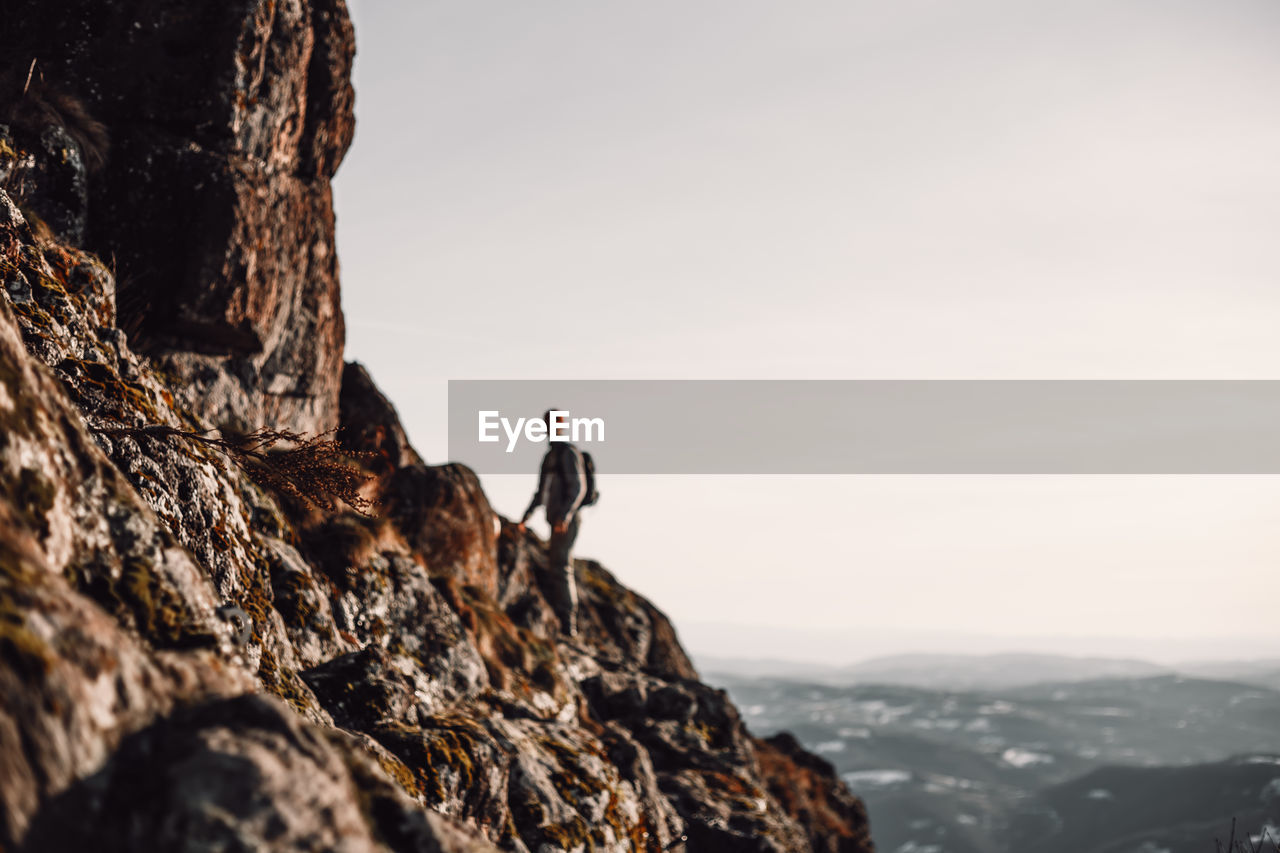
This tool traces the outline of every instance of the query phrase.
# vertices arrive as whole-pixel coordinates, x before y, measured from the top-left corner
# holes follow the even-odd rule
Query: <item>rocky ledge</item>
[[[361,366],[344,362],[329,180],[351,140],[353,32],[342,0],[245,0],[187,4],[162,0],[6,0],[0,7],[7,70],[0,74],[0,812],[0,850],[687,851],[871,851],[864,809],[824,763],[787,736],[753,738],[725,694],[702,683],[665,616],[591,560],[575,565],[582,597],[580,636],[564,638],[540,587],[546,546],[492,511],[473,473],[459,465],[428,465],[410,446],[393,408]]]

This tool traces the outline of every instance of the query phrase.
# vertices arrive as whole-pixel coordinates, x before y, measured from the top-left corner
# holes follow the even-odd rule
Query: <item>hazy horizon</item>
[[[366,362],[429,462],[445,462],[447,379],[574,378],[1280,378],[1280,262],[1271,228],[1280,216],[1280,120],[1272,107],[1280,82],[1280,7],[1257,0],[1100,0],[1063,6],[984,0],[958,7],[929,2],[673,3],[490,7],[355,1],[357,139],[334,184],[349,358]],[[673,617],[688,646],[780,647],[820,658],[832,641],[788,638],[787,631],[837,632],[841,643],[1039,643],[1049,636],[1057,650],[1215,648],[1214,657],[1254,657],[1253,627],[1280,593],[1280,477],[657,478],[612,476],[600,471],[601,503],[587,512],[577,554],[595,558]],[[535,484],[534,473],[483,480],[495,509],[518,518]],[[706,624],[748,626],[714,636]]]
[[[772,629],[740,624],[687,621],[678,626],[683,641],[696,662],[708,660],[791,664],[830,668],[846,667],[877,659],[917,655],[947,655],[975,658],[1019,654],[1141,661],[1162,666],[1280,660],[1280,641],[1229,635],[1195,639],[1180,637],[1071,637],[1036,635],[1002,637],[977,633],[915,632],[854,626],[847,630],[807,631],[800,629]]]

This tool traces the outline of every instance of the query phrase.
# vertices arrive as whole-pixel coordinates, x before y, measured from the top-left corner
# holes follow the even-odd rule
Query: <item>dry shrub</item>
[[[1255,843],[1252,838],[1237,839],[1237,821],[1233,817],[1229,839],[1225,846],[1219,838],[1215,840],[1217,853],[1277,853],[1280,849],[1280,840],[1272,836],[1273,830],[1269,827],[1264,827]]]
[[[373,503],[358,492],[371,477],[348,461],[368,455],[344,451],[331,432],[308,437],[291,431],[266,428],[241,436],[225,438],[163,425],[150,425],[137,428],[97,428],[103,435],[185,440],[216,449],[226,455],[259,485],[326,510],[336,510],[339,501],[366,516]]]

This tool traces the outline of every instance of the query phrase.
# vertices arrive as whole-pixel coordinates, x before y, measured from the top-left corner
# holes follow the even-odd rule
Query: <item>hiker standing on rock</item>
[[[552,529],[549,545],[550,602],[566,635],[576,635],[577,594],[571,551],[579,529],[579,510],[596,502],[598,498],[594,480],[594,466],[590,455],[567,441],[549,438],[549,448],[542,461],[538,487],[518,527],[522,531],[538,506],[542,506],[548,523]],[[542,415],[550,438],[554,433],[550,410]]]

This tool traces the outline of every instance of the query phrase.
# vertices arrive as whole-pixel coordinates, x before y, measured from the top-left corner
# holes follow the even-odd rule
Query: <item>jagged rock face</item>
[[[282,705],[263,696],[247,695],[184,709],[128,737],[99,771],[71,786],[42,810],[26,839],[27,848],[39,850],[170,851],[241,850],[325,850],[346,853],[374,853],[389,839],[405,850],[492,851],[476,833],[454,826],[419,808],[380,774],[357,739],[307,724]],[[364,814],[361,800],[377,804]]]
[[[102,108],[119,142],[87,200],[67,190],[93,159],[92,136],[66,132],[67,159],[51,157],[39,121],[62,127],[63,113],[23,110],[0,98],[0,639],[0,849],[37,851],[86,849],[430,851],[744,851],[858,853],[872,850],[862,807],[825,764],[785,737],[757,741],[724,693],[703,685],[663,613],[592,561],[577,561],[581,635],[566,639],[542,589],[549,562],[544,542],[494,514],[474,473],[459,465],[428,466],[411,447],[393,408],[358,364],[340,369],[340,337],[317,335],[309,351],[290,335],[320,314],[281,294],[336,295],[336,277],[309,267],[289,284],[262,271],[279,260],[273,240],[315,226],[299,220],[328,208],[278,206],[297,181],[320,198],[350,136],[350,29],[340,2],[70,4],[42,4],[31,37],[61,32],[67,47],[48,62],[75,82],[101,63],[88,103]],[[343,505],[311,502],[253,475],[225,447],[200,441],[214,426],[242,427],[253,414],[284,416],[292,426],[340,424],[376,506],[368,516]],[[189,271],[244,251],[244,267],[210,289],[184,277],[150,335],[187,328],[183,312],[203,318],[192,342],[222,353],[197,355],[165,347],[140,357],[117,319],[117,279],[95,254],[77,245],[76,220],[90,237],[129,230],[134,261]],[[242,237],[167,243],[165,215],[196,201],[194,187],[221,168],[229,196],[210,183],[200,216],[225,216]],[[282,407],[268,364],[297,357],[293,366],[333,364],[328,407]],[[117,183],[137,157],[171,157],[206,164],[189,173],[161,171],[132,187]],[[198,406],[195,397],[234,376],[236,394]],[[260,337],[262,352],[232,354],[235,329]],[[226,86],[249,80],[257,101],[226,101]],[[255,317],[243,307],[261,296],[286,316]],[[211,373],[194,386],[192,369]]]
[[[108,128],[112,155],[92,181],[87,245],[112,260],[119,275],[122,322],[153,356],[162,353],[185,405],[215,424],[247,431],[265,425],[311,433],[336,427],[344,334],[339,299],[330,180],[350,143],[354,125],[349,74],[354,51],[354,35],[343,0],[203,3],[145,0],[102,3],[95,0],[10,0],[18,47],[9,57],[25,73],[32,58],[46,86],[78,95]],[[85,230],[82,215],[77,228],[73,243]]]
[[[859,853],[870,848],[872,843],[864,804],[839,783],[830,763],[804,749],[790,733],[783,732],[764,740],[756,740],[755,745],[762,772],[770,791],[788,814],[797,819],[805,830],[814,853]]]
[[[343,372],[340,399],[340,424],[344,442],[354,451],[372,454],[366,465],[382,474],[389,474],[402,467],[425,464],[411,446],[405,431],[400,424],[393,405],[380,391],[365,368],[360,363],[347,363]]]

